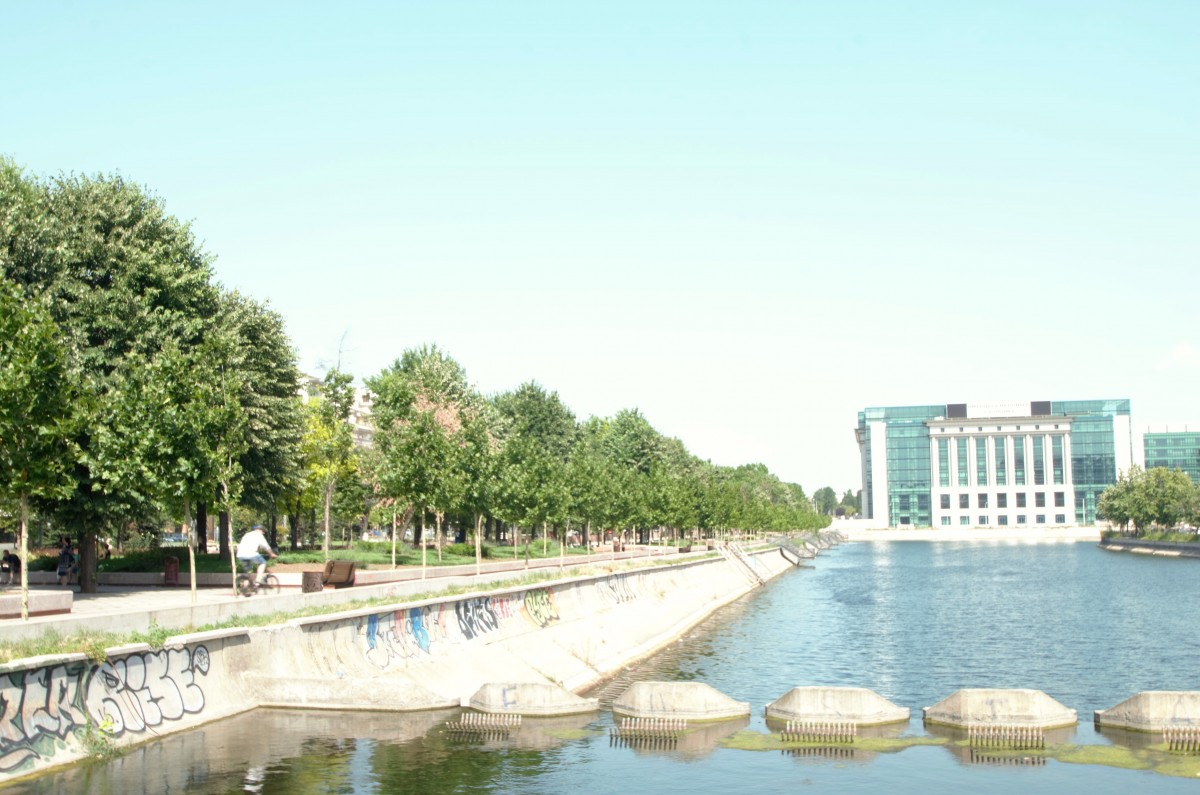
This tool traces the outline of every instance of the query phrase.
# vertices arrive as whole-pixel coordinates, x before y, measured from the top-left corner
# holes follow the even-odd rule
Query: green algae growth
[[[1051,759],[1066,764],[1091,765],[1152,772],[1173,777],[1200,778],[1200,755],[1171,752],[1162,744],[1136,749],[1118,745],[1083,745],[1063,744],[1036,750],[993,748],[984,749],[989,757],[1019,759],[1029,757]],[[966,740],[954,741],[936,737],[903,736],[896,738],[858,738],[850,744],[784,741],[781,735],[742,730],[720,741],[720,747],[751,751],[777,751],[793,749],[842,749],[873,753],[897,753],[911,747],[924,746],[952,746],[966,749],[972,747]]]

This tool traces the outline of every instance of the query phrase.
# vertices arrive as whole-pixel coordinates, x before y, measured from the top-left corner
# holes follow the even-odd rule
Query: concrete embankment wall
[[[266,704],[335,709],[419,710],[461,706],[487,682],[550,682],[578,692],[666,645],[718,608],[791,567],[775,548],[752,556],[750,566],[729,556],[546,583],[295,620],[271,627],[225,630],[175,637],[160,651],[141,645],[108,650],[106,662],[96,662],[80,654],[27,659],[0,666],[0,782],[77,760],[89,753],[88,743],[137,744]]]
[[[1099,545],[1103,549],[1110,551],[1124,552],[1172,557],[1200,558],[1200,543],[1188,543],[1157,541],[1150,541],[1134,538],[1115,538],[1102,540]]]

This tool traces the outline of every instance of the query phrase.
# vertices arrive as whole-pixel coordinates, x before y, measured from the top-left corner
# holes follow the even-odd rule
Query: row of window
[[[977,526],[990,526],[989,517],[985,515],[979,515]],[[999,515],[997,519],[998,526],[1007,526],[1010,518],[1006,515]],[[971,526],[971,517],[964,515],[959,517],[959,525],[966,526]],[[1019,525],[1028,524],[1026,515],[1016,515],[1014,524]],[[1066,524],[1066,514],[1055,514],[1054,519],[1056,524]],[[1034,524],[1046,524],[1046,515],[1039,514],[1034,517]],[[941,525],[946,526],[951,525],[951,516],[941,516]]]
[[[1034,492],[1034,507],[1047,507],[1047,492]],[[1008,508],[1008,493],[999,493],[995,495],[996,508]],[[963,510],[970,509],[970,494],[959,494],[958,499],[958,509]],[[1054,507],[1065,507],[1065,492],[1058,491],[1053,493],[1053,501]],[[990,497],[988,493],[979,493],[976,500],[978,508],[988,508]],[[1015,507],[1020,508],[1027,507],[1027,493],[1020,492],[1015,495]],[[951,495],[943,493],[940,497],[940,507],[944,510],[949,510],[951,506]]]
[[[991,437],[991,449],[994,454],[994,474],[989,478],[989,450],[988,437],[955,437],[953,452],[957,465],[953,473],[950,467],[951,439],[941,438],[937,439],[938,481],[942,487],[974,485],[1009,485],[1009,472],[1007,446],[1009,437]],[[1049,453],[1045,448],[1046,438],[1041,436],[1027,437],[1023,435],[1011,437],[1012,446],[1012,482],[1019,486],[1027,484],[1026,443],[1030,444],[1032,455],[1028,476],[1034,486],[1047,484],[1047,458],[1050,464],[1050,476],[1054,484],[1063,484],[1065,480],[1064,437],[1060,434],[1051,436]],[[969,479],[968,440],[974,445],[975,463],[973,481]]]

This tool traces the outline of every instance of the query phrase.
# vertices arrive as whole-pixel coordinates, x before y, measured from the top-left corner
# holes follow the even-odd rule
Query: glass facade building
[[[1173,431],[1165,428],[1161,430],[1148,429],[1143,436],[1145,468],[1163,467],[1174,470],[1179,469],[1185,472],[1194,483],[1200,483],[1200,430],[1185,429]]]
[[[859,412],[856,433],[862,466],[863,516],[891,526],[997,526],[1094,524],[1099,494],[1134,463],[1129,400],[960,404],[869,408]],[[1200,437],[1197,433],[1195,451],[1200,451]],[[1200,476],[1200,456],[1195,457]]]

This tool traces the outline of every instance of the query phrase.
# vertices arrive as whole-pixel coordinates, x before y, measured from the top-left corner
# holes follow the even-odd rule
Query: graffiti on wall
[[[31,767],[39,759],[51,757],[65,748],[69,735],[83,733],[88,725],[104,726],[111,737],[143,732],[203,711],[206,699],[198,677],[209,673],[210,659],[207,647],[199,646],[135,654],[98,664],[77,662],[0,674],[0,772],[11,772]]]
[[[601,599],[611,605],[618,605],[634,601],[637,597],[631,583],[631,578],[623,575],[612,575],[596,583],[597,592]]]
[[[560,617],[551,597],[551,593],[547,588],[525,591],[524,600],[524,608],[530,620],[539,627],[544,628],[550,624],[558,621]]]
[[[490,596],[459,601],[455,605],[459,628],[464,638],[470,640],[499,629],[499,620],[492,608]]]
[[[375,667],[385,669],[393,665],[404,663],[414,658],[430,654],[435,644],[450,642],[452,638],[450,632],[452,621],[447,604],[437,604],[398,610],[368,616],[358,621],[357,632],[364,640],[366,659]]]

